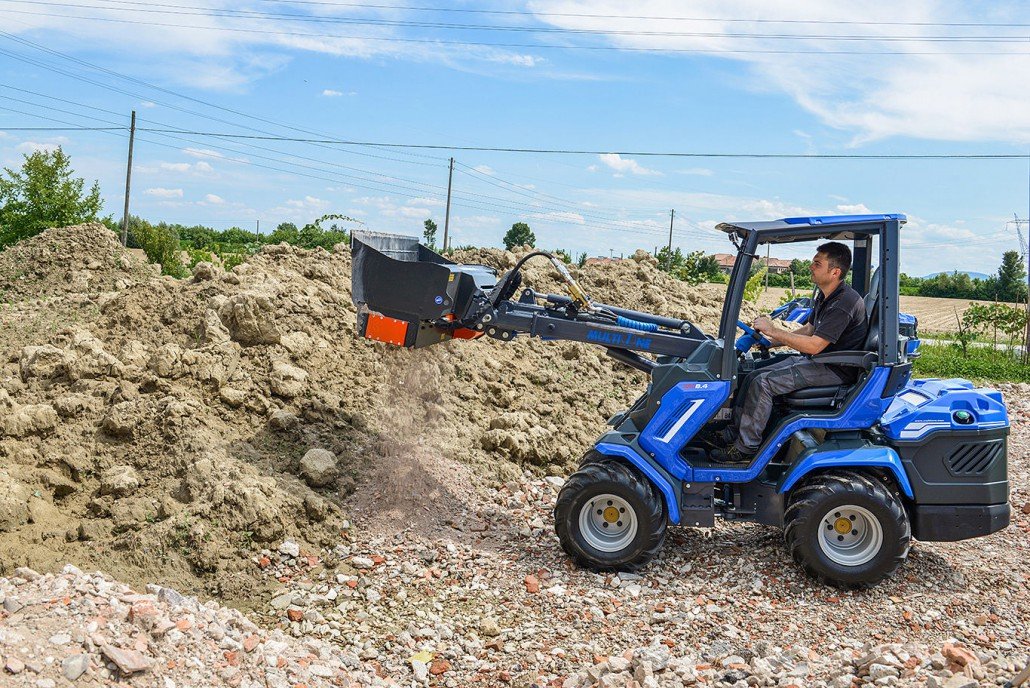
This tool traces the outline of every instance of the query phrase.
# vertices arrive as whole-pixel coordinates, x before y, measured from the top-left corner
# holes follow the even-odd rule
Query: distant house
[[[735,255],[724,253],[717,253],[713,255],[719,266],[720,271],[726,274],[731,273],[735,262]],[[789,272],[792,261],[774,258],[769,258],[769,270],[770,274],[784,274]],[[764,263],[765,258],[763,257],[758,259]]]

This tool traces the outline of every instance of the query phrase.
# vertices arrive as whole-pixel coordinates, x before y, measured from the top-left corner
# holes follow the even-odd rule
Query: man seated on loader
[[[854,383],[857,374],[854,368],[824,364],[810,359],[810,355],[840,351],[854,351],[864,348],[868,325],[863,297],[844,281],[851,267],[852,257],[850,249],[840,242],[828,242],[819,246],[810,267],[813,282],[819,289],[808,323],[793,332],[777,327],[769,317],[761,316],[754,321],[753,327],[767,337],[774,346],[788,346],[801,353],[755,371],[737,393],[743,395],[743,403],[736,402],[733,423],[711,439],[717,446],[711,453],[712,460],[722,463],[750,463],[761,444],[764,430],[772,412],[773,398],[803,388]]]

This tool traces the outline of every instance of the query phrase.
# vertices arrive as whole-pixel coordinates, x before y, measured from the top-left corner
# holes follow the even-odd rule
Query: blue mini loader
[[[609,419],[611,430],[602,435],[561,489],[554,509],[555,527],[562,547],[578,564],[596,570],[632,571],[646,564],[662,546],[668,526],[713,527],[716,517],[781,526],[791,555],[812,577],[839,587],[870,587],[891,574],[905,560],[913,537],[925,541],[954,541],[988,535],[1009,525],[1006,442],[1010,426],[1001,393],[958,379],[912,380],[906,337],[898,333],[899,232],[903,214],[798,218],[719,225],[738,250],[718,331],[710,334],[685,321],[592,302],[558,259],[543,251],[531,252],[500,278],[489,267],[455,264],[408,237],[357,232],[353,238],[353,297],[359,308],[358,335],[401,346],[420,347],[456,338],[472,339],[483,336],[509,342],[519,334],[597,344],[615,359],[649,375],[647,389],[631,407]],[[762,445],[749,464],[729,465],[712,462],[703,439],[729,423],[742,384],[763,362],[799,353],[770,353],[767,341],[738,319],[749,270],[764,243],[810,242],[811,249],[826,238],[853,243],[852,286],[864,295],[871,329],[864,350],[815,355],[813,359],[857,369],[855,384],[803,389],[777,399]],[[547,257],[569,285],[569,295],[544,294],[521,286],[520,268],[533,256]]]

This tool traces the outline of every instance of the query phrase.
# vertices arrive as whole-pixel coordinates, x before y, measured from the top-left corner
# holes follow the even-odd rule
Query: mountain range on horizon
[[[931,279],[942,274],[947,274],[949,275],[957,273],[965,273],[972,279],[987,279],[990,275],[980,272],[956,270],[944,271],[928,274],[921,279]]]

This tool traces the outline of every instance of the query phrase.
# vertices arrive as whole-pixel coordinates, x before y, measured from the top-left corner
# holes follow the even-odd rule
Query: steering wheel
[[[768,339],[749,325],[738,319],[737,326],[745,332],[745,336],[738,338],[735,347],[738,351],[743,352],[747,351],[756,344],[764,349],[770,348],[772,344]]]

